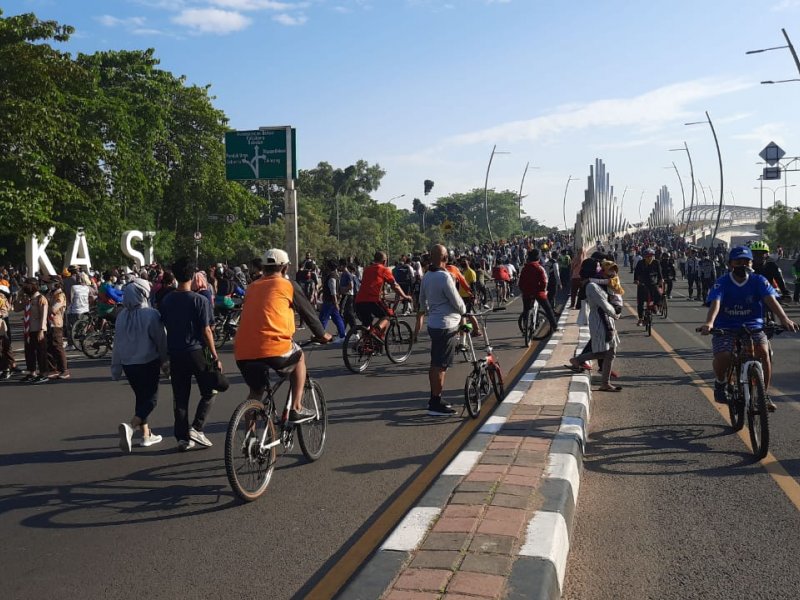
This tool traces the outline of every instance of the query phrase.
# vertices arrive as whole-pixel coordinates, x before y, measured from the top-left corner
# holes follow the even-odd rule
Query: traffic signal
[[[428,195],[432,189],[435,183],[431,180],[426,180],[428,179],[424,180],[424,195]]]

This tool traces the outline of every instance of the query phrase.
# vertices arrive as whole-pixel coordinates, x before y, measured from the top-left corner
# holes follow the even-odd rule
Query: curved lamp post
[[[722,211],[722,207],[724,203],[724,178],[722,158],[718,140],[713,123],[707,111],[705,111],[706,121],[702,121],[685,123],[685,125],[709,124],[714,140],[717,152],[719,166],[720,180],[720,200],[716,223],[709,247],[710,253],[713,249],[713,243],[718,231]]]
[[[525,170],[524,170],[519,190],[518,201],[518,217],[521,224],[522,219],[521,210],[521,203],[524,196],[523,196],[522,192],[526,175],[529,168],[529,162],[526,162]],[[539,169],[540,167],[533,166],[532,169]]]
[[[570,175],[566,183],[565,189],[562,210],[563,208],[563,216],[564,220],[565,230],[566,232],[568,230],[566,218],[566,202],[567,194],[570,182],[574,180],[576,181],[580,178],[574,178]]]
[[[493,159],[495,154],[510,154],[510,152],[500,152],[496,151],[496,146],[494,144],[487,168],[484,193],[484,205],[485,217],[487,221],[487,228],[489,236],[491,242],[494,243],[493,235],[492,235],[489,216],[488,205],[488,182],[489,174]]]
[[[685,224],[683,236],[685,239],[688,232],[688,227],[691,221],[695,198],[696,186],[691,155],[688,146],[684,140],[684,148],[671,149],[668,151],[685,151],[688,157],[690,168],[690,173],[692,184],[690,206],[688,216],[684,213]]]
[[[405,194],[401,194],[391,198],[387,201],[385,205],[387,206],[386,215],[385,227],[386,233],[386,246],[387,260],[388,262],[390,252],[389,251],[389,231],[388,218],[389,212],[388,208],[391,203],[395,200],[400,198],[405,197]]]
[[[685,192],[681,177],[678,169],[674,161],[672,161],[672,166],[663,167],[666,169],[670,169],[670,168],[674,169],[679,180],[682,196],[683,212],[686,209],[685,204]]]

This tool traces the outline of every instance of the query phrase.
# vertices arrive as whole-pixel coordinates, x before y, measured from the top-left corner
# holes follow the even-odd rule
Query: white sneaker
[[[210,447],[214,444],[207,438],[203,432],[198,431],[193,428],[190,428],[189,433],[190,440],[195,442],[200,445],[206,447]]]
[[[186,441],[184,440],[180,440],[177,445],[177,449],[181,452],[185,452],[195,448],[196,444],[193,440]]]
[[[151,431],[150,435],[146,437],[143,436],[139,444],[140,447],[149,447],[160,443],[163,439],[161,435],[155,434]]]
[[[120,423],[118,427],[119,437],[119,446],[123,453],[129,454],[132,450],[132,438],[134,430],[128,423]]]

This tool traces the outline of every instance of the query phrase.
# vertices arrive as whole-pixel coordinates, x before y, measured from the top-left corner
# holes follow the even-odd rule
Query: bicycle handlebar
[[[765,332],[769,334],[774,334],[778,335],[786,331],[786,329],[779,325],[767,324],[758,329],[753,329],[743,326],[739,329],[711,328],[708,333],[715,335],[735,335],[739,336],[755,334],[756,333]],[[699,333],[702,333],[702,327],[698,327],[694,330]]]
[[[496,312],[505,311],[508,307],[503,306],[499,307],[493,307],[495,308],[485,310],[481,312],[467,312],[461,316],[468,317],[473,316],[478,317],[482,317],[487,315],[492,312]]]

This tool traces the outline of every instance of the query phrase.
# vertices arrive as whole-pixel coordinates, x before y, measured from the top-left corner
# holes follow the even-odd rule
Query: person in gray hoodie
[[[123,308],[116,320],[115,337],[111,368],[112,380],[119,380],[124,372],[135,394],[135,414],[129,423],[120,423],[118,428],[120,449],[125,453],[132,452],[132,437],[136,429],[141,429],[142,437],[140,446],[149,447],[162,441],[162,437],[152,432],[148,423],[148,417],[156,406],[161,365],[167,360],[166,334],[158,311],[149,307],[147,300],[150,293],[150,285],[148,281],[136,278],[123,288]]]

